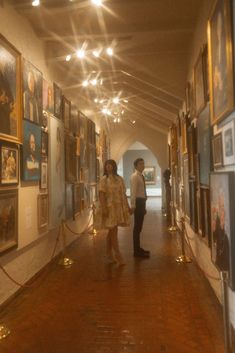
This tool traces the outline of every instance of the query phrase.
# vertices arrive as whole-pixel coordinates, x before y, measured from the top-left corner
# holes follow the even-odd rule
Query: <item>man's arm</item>
[[[137,177],[134,173],[131,177],[130,190],[130,196],[131,204],[131,208],[134,210],[136,206],[136,199],[137,183]]]

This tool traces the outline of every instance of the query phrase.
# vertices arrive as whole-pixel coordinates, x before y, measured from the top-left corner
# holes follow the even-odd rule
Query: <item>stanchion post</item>
[[[223,318],[224,332],[224,336],[225,352],[228,353],[232,353],[231,333],[229,315],[229,308],[228,289],[228,274],[225,270],[220,272],[221,282],[222,301],[223,311]]]
[[[176,224],[175,223],[174,210],[173,201],[170,201],[171,217],[171,225],[168,229],[169,232],[176,232],[177,230]]]
[[[63,219],[60,226],[60,236],[62,236],[62,247],[63,245],[62,253],[62,257],[59,262],[59,264],[65,266],[65,267],[69,267],[73,264],[73,260],[69,259],[71,258],[66,257],[66,239],[64,221]]]
[[[97,235],[97,231],[94,226],[95,217],[95,213],[96,207],[94,203],[92,205],[92,216],[93,218],[92,223],[93,221],[92,226],[92,235],[95,235],[93,236]]]
[[[5,325],[1,324],[0,325],[0,340],[1,340],[7,337],[10,333],[10,331]]]
[[[181,250],[182,254],[176,258],[176,262],[181,263],[191,263],[192,261],[190,257],[185,254],[185,241],[184,237],[185,231],[185,226],[184,217],[181,217],[181,219],[182,229],[180,230],[181,244]]]

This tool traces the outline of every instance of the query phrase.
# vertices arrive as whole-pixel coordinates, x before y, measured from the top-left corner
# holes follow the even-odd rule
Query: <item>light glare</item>
[[[68,55],[67,54],[66,59],[67,62],[71,60],[71,55]]]
[[[117,97],[113,98],[113,102],[114,104],[118,104],[119,103],[119,99],[120,98]]]
[[[36,0],[32,1],[32,6],[36,7],[40,5],[40,0]]]
[[[84,50],[80,49],[81,50],[78,50],[76,54],[77,54],[77,57],[81,59],[85,57],[85,53]]]
[[[89,83],[88,80],[84,80],[86,81],[83,81],[82,85],[83,87],[87,87]]]
[[[98,50],[95,50],[91,53],[93,53],[93,57],[94,55],[97,59],[100,55],[100,54]]]
[[[94,4],[96,6],[101,6],[102,4],[102,0],[91,0],[92,4]]]
[[[109,48],[106,49],[107,54],[110,56],[114,55],[113,54],[113,49],[109,47]]]

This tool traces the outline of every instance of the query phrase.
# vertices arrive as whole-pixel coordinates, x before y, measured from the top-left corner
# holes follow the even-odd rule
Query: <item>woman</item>
[[[110,159],[105,162],[104,169],[104,176],[100,179],[99,193],[101,217],[101,228],[108,229],[107,240],[107,249],[106,247],[107,260],[110,264],[116,262],[120,265],[125,265],[121,254],[119,248],[118,240],[117,236],[118,232],[118,226],[129,226],[130,222],[130,216],[131,210],[128,203],[125,191],[125,187],[124,182],[122,177],[117,174],[117,166],[115,161]]]

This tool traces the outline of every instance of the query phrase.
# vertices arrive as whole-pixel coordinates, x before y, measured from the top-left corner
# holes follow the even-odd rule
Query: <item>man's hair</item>
[[[139,162],[141,162],[145,160],[142,158],[137,158],[134,162],[134,167],[136,168]]]

